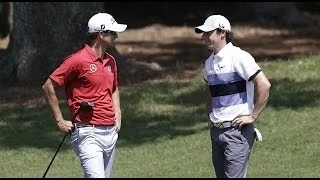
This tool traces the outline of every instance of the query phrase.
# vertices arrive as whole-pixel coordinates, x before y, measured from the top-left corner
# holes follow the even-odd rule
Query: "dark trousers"
[[[216,127],[211,128],[210,132],[212,145],[212,160],[216,174],[216,178],[246,178],[247,174],[248,163],[250,151],[251,150],[256,136],[254,130],[253,124],[246,124],[240,129],[236,127],[232,127],[220,129]]]

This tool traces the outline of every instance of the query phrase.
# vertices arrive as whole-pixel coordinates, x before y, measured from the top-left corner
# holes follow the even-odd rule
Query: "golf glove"
[[[254,130],[256,134],[256,141],[262,142],[262,135],[258,129],[256,128],[254,128]]]

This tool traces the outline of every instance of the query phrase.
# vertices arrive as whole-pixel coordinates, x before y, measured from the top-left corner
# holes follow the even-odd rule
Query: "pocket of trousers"
[[[249,144],[251,147],[254,142],[254,140],[256,136],[254,131],[253,126],[248,126],[243,129],[238,131],[242,132],[241,133],[241,135],[240,135],[244,142]]]
[[[79,129],[75,129],[71,134],[71,138],[69,139],[71,139],[71,143],[73,150],[77,156],[79,156],[78,139],[79,133]]]

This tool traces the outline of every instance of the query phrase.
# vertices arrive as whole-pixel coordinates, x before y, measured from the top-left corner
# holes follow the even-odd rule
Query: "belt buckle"
[[[214,126],[220,129],[223,129],[224,127],[222,122],[216,122],[218,123],[213,123]]]
[[[94,125],[89,124],[75,123],[75,127],[77,128],[90,127],[94,127]]]

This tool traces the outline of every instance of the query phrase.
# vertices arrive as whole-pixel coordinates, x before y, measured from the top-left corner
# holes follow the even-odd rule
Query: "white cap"
[[[230,23],[224,16],[220,15],[211,15],[205,20],[204,24],[196,27],[195,30],[196,33],[208,32],[218,28],[223,30],[230,31],[231,31],[231,27]]]
[[[118,24],[115,20],[110,14],[106,13],[98,13],[91,17],[88,22],[88,33],[92,33],[104,31],[111,30],[109,31],[122,32],[127,28],[127,25],[125,24]]]

